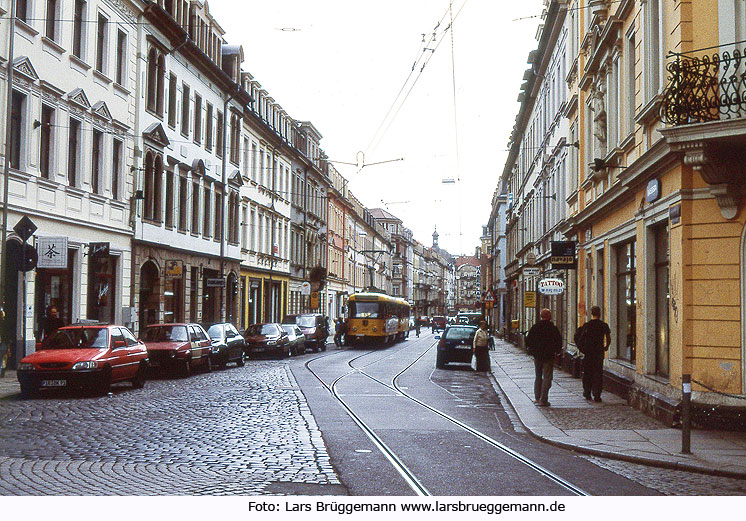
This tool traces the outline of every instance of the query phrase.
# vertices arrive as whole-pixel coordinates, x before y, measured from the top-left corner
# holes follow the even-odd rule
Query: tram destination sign
[[[576,269],[577,265],[576,256],[576,241],[551,241],[551,259],[552,269]]]

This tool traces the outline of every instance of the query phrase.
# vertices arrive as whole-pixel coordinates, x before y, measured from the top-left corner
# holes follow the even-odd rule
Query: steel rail
[[[589,493],[578,487],[513,449],[455,418],[412,396],[403,390],[397,383],[397,379],[413,366],[432,349],[435,343],[421,353],[418,357],[392,378],[391,384],[385,383],[360,369],[355,368],[351,365],[357,358],[351,360],[347,363],[359,373],[387,388],[396,392],[456,425],[478,438],[531,468],[576,495],[581,496],[590,496]]]
[[[336,386],[339,381],[352,374],[359,372],[358,369],[353,368],[348,372],[340,376],[330,384],[323,381],[316,372],[311,369],[310,364],[315,361],[330,355],[312,358],[305,363],[306,368],[312,373],[342,406],[355,423],[368,437],[376,447],[402,477],[410,488],[419,496],[433,496],[391,449],[382,440],[349,406],[342,398],[337,391]],[[346,363],[351,367],[351,362],[378,351],[370,351],[352,359]]]

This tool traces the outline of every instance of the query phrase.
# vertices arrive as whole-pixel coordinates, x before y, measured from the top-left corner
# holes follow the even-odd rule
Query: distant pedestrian
[[[555,355],[562,351],[562,339],[560,331],[551,321],[552,315],[550,309],[542,309],[540,313],[540,320],[530,330],[526,338],[526,343],[529,354],[534,357],[535,371],[535,381],[534,386],[535,404],[539,406],[549,406],[548,395],[552,380]]]
[[[488,351],[489,339],[489,334],[487,330],[487,323],[484,319],[479,322],[479,328],[475,334],[473,341],[473,354],[476,360],[476,366],[475,370],[481,372],[487,372],[490,368],[490,360]]]
[[[345,323],[342,317],[339,317],[336,321],[336,327],[335,331],[334,342],[337,347],[341,347],[343,342],[342,338],[345,332]]]
[[[593,397],[594,402],[602,402],[601,396],[603,385],[603,365],[605,354],[611,342],[610,326],[601,320],[601,310],[599,306],[592,306],[591,311],[591,320],[578,329],[575,336],[575,342],[581,352],[584,356],[582,365],[583,371],[582,381],[583,385],[583,397],[589,400]]]
[[[415,325],[416,335],[418,338],[420,337],[421,325],[419,318],[418,317],[415,321]]]

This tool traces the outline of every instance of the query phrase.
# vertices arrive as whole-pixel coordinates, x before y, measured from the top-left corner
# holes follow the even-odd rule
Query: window
[[[669,234],[668,223],[664,222],[653,229],[655,245],[655,262],[654,266],[655,276],[655,324],[656,374],[665,377],[670,376],[669,337],[669,316],[670,302],[669,279]]]
[[[617,349],[618,357],[633,363],[636,359],[636,255],[635,241],[616,246],[617,262]]]
[[[224,195],[216,189],[215,194],[215,204],[214,231],[213,236],[215,240],[219,240],[223,238],[223,217]]]
[[[167,169],[166,174],[165,197],[166,197],[165,216],[165,226],[172,229],[174,221],[174,175],[173,171]]]
[[[86,2],[83,0],[75,0],[73,19],[73,37],[72,54],[78,58],[83,59],[85,34],[86,31],[85,26]]]
[[[205,150],[211,151],[213,147],[213,105],[208,102],[206,105],[205,130]]]
[[[203,237],[208,238],[210,237],[210,220],[212,216],[211,209],[211,198],[212,196],[209,181],[206,180],[204,191],[203,218]]]
[[[54,41],[57,41],[58,31],[58,20],[59,16],[58,9],[58,0],[46,0],[46,12],[45,29],[44,33],[47,38]]]
[[[224,144],[223,140],[224,130],[224,119],[222,111],[218,111],[217,114],[216,140],[216,155],[222,158],[223,154],[223,150]]]
[[[79,165],[79,148],[81,128],[81,122],[73,118],[70,118],[69,127],[68,160],[68,185],[74,188],[77,184]]]
[[[126,46],[127,36],[125,32],[118,29],[117,36],[116,70],[116,75],[115,79],[117,84],[124,86],[126,83],[126,66],[127,62],[126,57]]]
[[[92,150],[91,183],[92,194],[101,194],[101,170],[102,148],[103,135],[101,131],[93,129]]]
[[[182,85],[182,103],[181,126],[181,134],[188,137],[189,131],[190,105],[190,90],[189,86],[184,83]]]
[[[28,22],[28,14],[27,16],[28,8],[28,4],[27,0],[16,0],[16,14],[17,18],[26,23]]]
[[[162,157],[158,154],[155,159],[154,171],[153,194],[153,220],[159,223],[161,222],[163,217],[162,204],[162,188],[163,168]]]
[[[51,160],[53,145],[53,131],[54,109],[44,104],[42,106],[40,136],[40,158],[39,167],[42,177],[49,179],[53,178]]]
[[[636,97],[636,49],[635,34],[633,33],[628,36],[627,45],[626,103],[626,131],[628,135],[633,132],[635,127]]]
[[[18,170],[22,168],[22,154],[25,130],[25,119],[26,96],[14,90],[12,93],[10,142],[10,167]]]
[[[201,143],[202,125],[202,100],[201,96],[195,93],[194,102],[194,143]]]
[[[169,89],[168,112],[168,124],[171,128],[175,128],[176,124],[176,116],[177,94],[177,79],[176,74],[170,73],[169,82]]]
[[[154,168],[153,155],[149,152],[145,157],[144,180],[144,211],[143,216],[145,220],[153,220],[153,196],[152,198],[154,179]]]
[[[661,26],[663,13],[661,9],[660,0],[647,0],[644,5],[646,30],[645,37],[645,54],[647,61],[647,67],[645,71],[650,73],[646,79],[646,100],[648,101],[658,94],[661,89],[663,72],[662,61],[664,56]]]
[[[114,139],[112,146],[112,183],[111,190],[113,199],[120,199],[121,172],[123,143],[121,141]]]
[[[155,48],[151,48],[148,54],[147,67],[147,93],[146,106],[147,110],[155,113],[157,109],[157,99],[158,95],[157,91],[158,85],[158,54]]]
[[[188,183],[185,172],[182,172],[179,178],[179,222],[178,227],[179,231],[186,231],[187,227],[187,217],[188,193],[187,195]]]
[[[96,70],[102,74],[106,73],[105,67],[106,63],[107,46],[108,26],[108,21],[106,17],[99,13],[97,25],[96,56]]]
[[[230,128],[231,132],[230,141],[230,162],[237,166],[239,163],[239,155],[240,133],[240,120],[239,116],[234,114],[231,118],[231,124]]]
[[[162,219],[161,185],[162,181],[163,167],[162,160],[159,155],[154,156],[150,151],[146,156],[145,165],[145,184],[144,188],[145,204],[144,218],[151,221],[158,222]]]
[[[196,179],[192,184],[192,191],[191,195],[192,199],[192,214],[191,233],[196,235],[199,234],[200,229],[199,225],[200,221],[199,208],[199,200],[200,188],[199,179]]]

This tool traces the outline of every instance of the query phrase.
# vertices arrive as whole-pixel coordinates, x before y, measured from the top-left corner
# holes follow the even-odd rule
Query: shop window
[[[108,255],[90,257],[88,267],[88,285],[87,318],[105,323],[111,323],[115,321],[115,309],[116,271],[117,257]]]
[[[666,222],[653,229],[655,244],[655,262],[654,266],[655,292],[655,332],[656,364],[656,374],[663,377],[668,377],[670,373],[669,340],[669,320],[670,298],[669,275],[669,234],[668,223]]]
[[[617,356],[634,364],[636,359],[636,253],[635,241],[616,246],[617,264],[616,286],[617,292]]]

